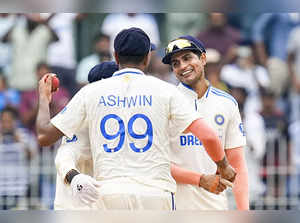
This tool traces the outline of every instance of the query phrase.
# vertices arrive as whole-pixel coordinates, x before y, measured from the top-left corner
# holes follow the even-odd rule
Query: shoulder
[[[223,100],[221,101],[231,107],[238,107],[238,104],[234,97],[228,93],[219,89],[212,87],[211,86],[208,92],[207,91],[206,97],[209,98],[209,97],[214,98],[218,100]]]

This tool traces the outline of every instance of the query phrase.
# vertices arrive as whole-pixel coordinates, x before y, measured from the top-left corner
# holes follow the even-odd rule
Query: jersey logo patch
[[[240,123],[239,125],[239,129],[243,136],[246,136],[246,133],[244,129],[243,123]]]
[[[225,120],[223,115],[219,114],[218,113],[215,117],[215,120],[216,124],[221,125],[223,125]]]
[[[72,142],[76,142],[78,139],[76,135],[72,135],[74,136],[71,138],[67,138],[66,141],[68,143]]]

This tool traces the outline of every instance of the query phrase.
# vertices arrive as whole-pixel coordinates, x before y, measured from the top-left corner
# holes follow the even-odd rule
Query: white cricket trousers
[[[100,198],[95,204],[94,208],[102,210],[169,210],[167,211],[175,210],[175,201],[174,194],[168,191],[167,191],[153,187],[135,183],[127,183],[121,182],[119,183],[115,182],[113,183],[106,183],[101,186],[99,190],[100,192]]]

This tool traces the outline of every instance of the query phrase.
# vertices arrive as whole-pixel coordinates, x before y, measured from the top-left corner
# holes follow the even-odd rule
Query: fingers
[[[221,183],[226,186],[232,188],[233,188],[233,185],[235,185],[231,182],[223,178],[220,179],[220,183]]]
[[[218,175],[216,175],[214,179],[209,188],[209,191],[213,193],[217,192],[217,189],[220,182],[220,176]]]
[[[94,186],[98,188],[101,187],[101,183],[93,178],[91,178],[91,181]]]

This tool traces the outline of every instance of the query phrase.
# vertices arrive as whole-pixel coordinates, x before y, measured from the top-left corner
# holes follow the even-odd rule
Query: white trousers
[[[133,183],[126,183],[122,182],[118,183],[114,182],[115,183],[109,183],[103,184],[100,188],[100,198],[95,204],[95,209],[106,210],[169,210],[167,211],[175,210],[175,199],[173,193],[149,186]]]

